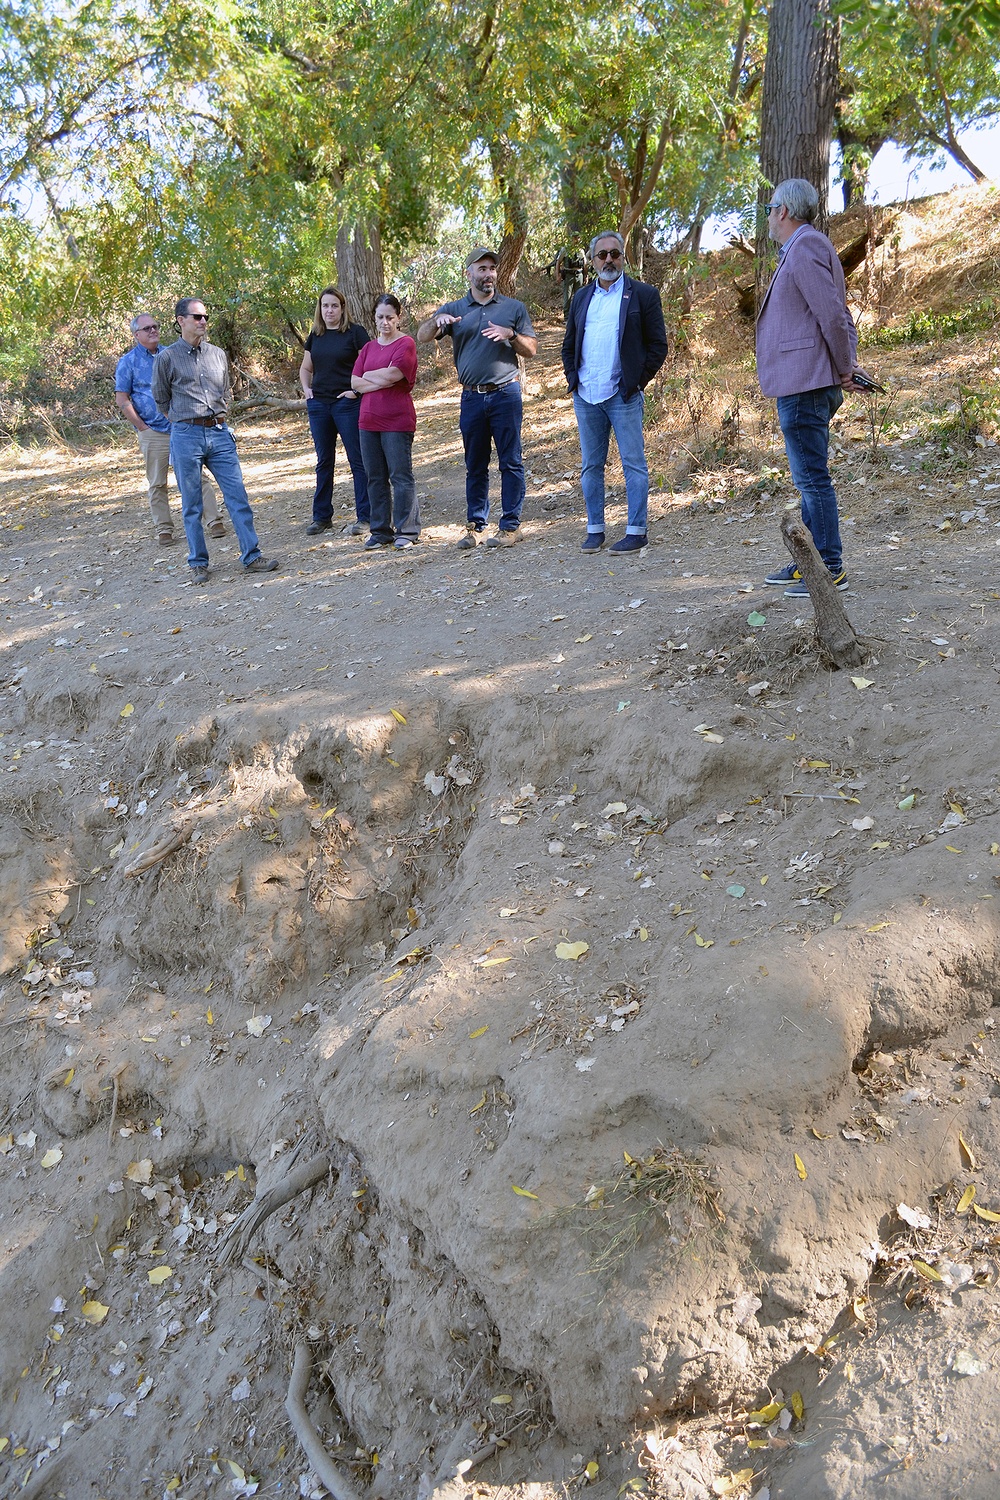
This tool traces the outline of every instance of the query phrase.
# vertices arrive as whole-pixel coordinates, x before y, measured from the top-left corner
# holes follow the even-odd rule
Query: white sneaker
[[[397,537],[393,544],[396,549],[402,549],[409,548],[415,545],[413,539],[402,537]]]

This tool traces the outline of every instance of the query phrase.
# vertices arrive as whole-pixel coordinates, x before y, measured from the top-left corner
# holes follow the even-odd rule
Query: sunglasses
[[[140,333],[149,333],[155,331],[159,332],[160,325],[156,323],[152,323],[154,324],[146,325],[135,330]]]
[[[616,248],[595,252],[594,260],[606,260],[604,259],[618,260],[622,258],[622,251]]]
[[[761,211],[767,213],[785,206],[779,203],[772,203],[770,204],[761,205]]]
[[[207,322],[209,318],[208,313],[197,314],[190,313],[180,316],[186,316],[196,321],[202,321]]]

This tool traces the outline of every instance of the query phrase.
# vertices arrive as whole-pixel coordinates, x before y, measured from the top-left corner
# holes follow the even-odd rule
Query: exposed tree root
[[[291,1171],[276,1185],[258,1196],[228,1228],[220,1240],[217,1262],[221,1267],[242,1261],[259,1228],[271,1214],[320,1181],[332,1170],[329,1157],[320,1155],[300,1165]]]
[[[815,612],[817,634],[822,647],[837,668],[860,667],[866,660],[869,652],[851,624],[829,571],[820,557],[809,533],[803,523],[787,510],[780,521],[782,537],[809,591]]]
[[[306,1342],[300,1341],[295,1346],[294,1361],[285,1404],[286,1410],[297,1438],[314,1471],[336,1500],[360,1500],[359,1494],[343,1475],[326,1451],[322,1441],[307,1412],[305,1402],[311,1371],[311,1356]]]

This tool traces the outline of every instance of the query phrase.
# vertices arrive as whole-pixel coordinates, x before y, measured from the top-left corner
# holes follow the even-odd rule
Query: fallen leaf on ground
[[[967,1213],[974,1200],[976,1193],[976,1184],[969,1184],[962,1194],[956,1206],[955,1211],[957,1215],[963,1215]]]
[[[931,1229],[932,1222],[929,1216],[923,1211],[912,1208],[900,1201],[897,1205],[897,1214],[901,1220],[914,1228],[921,1229]]]
[[[766,616],[762,613],[756,610],[750,612],[747,617],[747,624],[753,628],[757,628],[766,624]]]
[[[528,1190],[513,1184],[512,1185],[512,1190],[516,1195],[538,1201],[538,1195]]]
[[[582,940],[575,942],[563,942],[556,945],[555,954],[558,959],[566,961],[576,961],[589,951],[590,944]]]
[[[407,721],[404,715],[398,710],[393,707],[390,711],[393,718],[399,723],[405,725]]]
[[[129,1163],[125,1170],[125,1177],[129,1180],[142,1185],[148,1185],[151,1180],[153,1164],[152,1159],[143,1159]]]
[[[852,676],[851,681],[859,691],[861,691],[873,685],[873,680],[857,676]]]
[[[1000,1223],[1000,1213],[995,1212],[981,1207],[977,1204],[973,1203],[972,1208],[976,1216],[986,1221],[996,1223]]]
[[[41,1166],[45,1169],[50,1169],[56,1166],[63,1158],[63,1150],[59,1147],[49,1149],[41,1159]]]
[[[270,1015],[262,1016],[252,1017],[247,1020],[246,1027],[249,1035],[256,1038],[260,1038],[273,1021]]]
[[[173,1274],[172,1268],[166,1264],[152,1269],[147,1273],[147,1277],[150,1284],[157,1286],[161,1285],[170,1278]]]
[[[82,1305],[81,1314],[88,1323],[94,1326],[101,1325],[111,1308],[95,1300],[89,1300]]]
[[[977,1167],[977,1162],[973,1152],[960,1132],[958,1136],[958,1141],[960,1152],[960,1156],[963,1166],[972,1171],[975,1171]]]
[[[483,1035],[489,1030],[488,1023],[468,1034],[471,1039],[477,1039]]]
[[[805,1181],[807,1178],[807,1170],[800,1156],[795,1153],[794,1160],[797,1172],[801,1180]]]

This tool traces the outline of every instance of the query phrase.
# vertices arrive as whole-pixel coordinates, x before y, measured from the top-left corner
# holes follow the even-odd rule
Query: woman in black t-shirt
[[[357,535],[368,529],[370,510],[358,428],[359,401],[351,386],[352,369],[360,351],[369,341],[369,333],[359,324],[351,322],[346,300],[338,287],[326,287],[318,296],[312,330],[307,339],[299,376],[306,400],[308,419],[317,457],[316,482],[311,521],[306,535],[315,535],[333,527],[332,497],[337,437],[341,439],[353,474],[356,518],[350,534]]]

